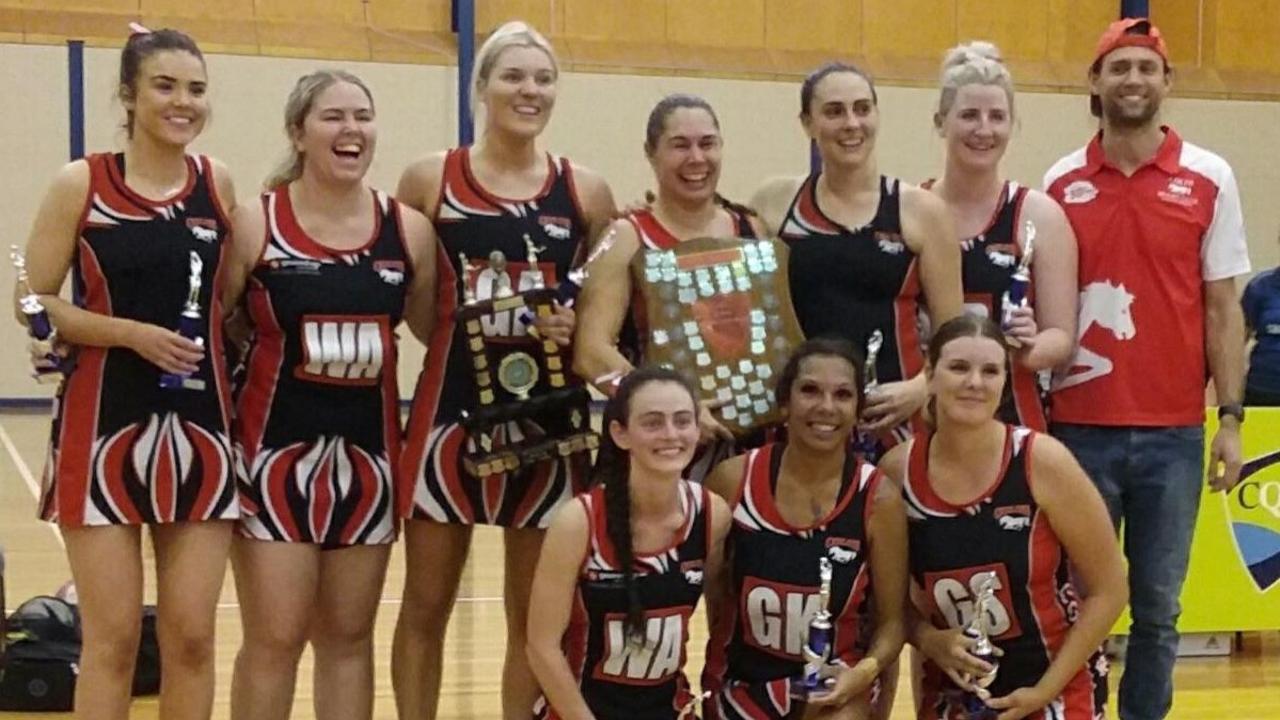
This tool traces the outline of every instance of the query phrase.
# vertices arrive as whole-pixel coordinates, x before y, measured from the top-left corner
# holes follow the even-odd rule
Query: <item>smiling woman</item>
[[[300,77],[285,106],[285,129],[290,143],[289,158],[268,181],[266,193],[237,217],[230,304],[238,300],[247,278],[247,315],[254,328],[237,408],[236,442],[245,472],[240,484],[245,513],[232,556],[245,634],[232,681],[232,718],[288,718],[299,659],[308,642],[314,650],[316,707],[318,718],[368,719],[373,705],[372,631],[389,553],[398,531],[396,471],[400,447],[395,332],[402,318],[417,338],[426,342],[434,310],[436,239],[425,217],[364,183],[376,146],[377,131],[372,93],[358,77],[340,70],[322,70]]]
[[[226,369],[222,352],[222,291],[227,273],[222,265],[236,195],[224,167],[208,157],[187,155],[187,146],[200,135],[209,112],[204,58],[193,39],[175,30],[137,31],[129,38],[121,55],[118,96],[126,110],[124,153],[93,155],[66,165],[56,177],[38,213],[26,250],[29,285],[46,309],[65,353],[75,354],[59,393],[40,512],[61,526],[80,601],[84,641],[76,699],[78,715],[122,719],[128,715],[130,679],[139,638],[143,582],[141,525],[150,525],[157,561],[160,649],[166,673],[161,695],[162,714],[183,706],[192,717],[209,717],[214,689],[213,646],[214,613],[231,539],[231,521],[240,515],[233,476]],[[174,332],[185,304],[197,306],[192,339]],[[62,300],[58,293],[68,272],[73,273],[74,301]]]
[[[876,360],[878,387],[868,397],[861,415],[866,430],[878,435],[878,453],[907,436],[925,399],[922,345],[914,318],[925,307],[935,326],[961,312],[959,257],[950,218],[939,200],[924,190],[879,173],[875,150],[880,121],[879,100],[870,76],[852,65],[831,62],[810,73],[801,86],[801,125],[822,156],[822,169],[810,176],[775,178],[759,189],[750,204],[790,247],[790,279],[796,313],[806,337],[840,337],[862,348],[877,331],[884,340]]]
[[[537,147],[555,105],[560,77],[556,55],[544,36],[522,22],[511,22],[494,31],[477,53],[472,93],[482,109],[482,131],[475,146],[456,148],[415,162],[403,173],[397,195],[403,202],[426,212],[439,232],[448,262],[441,265],[439,322],[432,337],[408,422],[401,472],[412,488],[405,493],[407,576],[393,653],[393,677],[399,710],[404,717],[432,717],[438,698],[445,631],[475,523],[503,526],[506,546],[508,643],[502,690],[506,718],[527,718],[538,690],[525,658],[524,643],[529,584],[543,533],[556,509],[583,488],[586,467],[583,453],[526,463],[512,470],[475,479],[462,461],[470,453],[500,451],[525,437],[564,438],[573,432],[572,417],[588,418],[585,391],[558,408],[534,410],[520,423],[499,422],[490,430],[467,430],[460,421],[477,410],[481,396],[465,325],[455,321],[455,309],[465,302],[559,283],[609,222],[615,209],[610,189],[596,173]],[[543,341],[568,346],[577,319],[572,309],[556,306],[552,313],[527,323],[513,311],[500,311],[479,325],[486,346],[504,348],[492,366],[502,369],[502,359],[541,357]]]

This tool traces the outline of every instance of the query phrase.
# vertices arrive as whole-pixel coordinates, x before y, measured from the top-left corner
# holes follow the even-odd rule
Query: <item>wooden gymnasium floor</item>
[[[446,647],[446,665],[440,711],[441,720],[499,717],[498,679],[505,638],[501,596],[501,535],[491,530],[477,531],[471,563],[466,571]],[[26,597],[53,592],[70,576],[56,531],[34,518],[34,494],[49,425],[45,413],[0,415],[0,541],[6,547],[7,560],[6,580],[10,610]],[[1177,693],[1172,718],[1185,719],[1255,718],[1280,720],[1280,633],[1244,636],[1243,647],[1229,659],[1187,659],[1179,662],[1176,673]],[[393,555],[376,631],[377,653],[375,718],[395,718],[390,678],[390,645],[403,579],[403,557],[398,548]],[[213,716],[222,720],[229,716],[230,668],[242,634],[232,580],[229,571],[218,613],[218,697]],[[309,658],[303,659],[293,717],[312,719]],[[697,627],[690,646],[689,663],[693,678],[701,665],[705,628]],[[135,702],[132,718],[156,718],[158,705],[152,697]],[[900,693],[892,713],[895,720],[910,718],[908,693]],[[3,720],[57,716],[0,713]]]

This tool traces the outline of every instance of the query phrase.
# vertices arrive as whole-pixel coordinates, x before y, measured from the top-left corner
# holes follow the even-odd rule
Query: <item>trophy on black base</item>
[[[807,702],[811,696],[828,692],[835,682],[840,666],[831,663],[832,645],[834,638],[834,627],[829,609],[833,571],[832,562],[824,555],[819,561],[819,608],[807,627],[803,650],[805,660],[802,676],[790,679],[790,694],[792,698]]]
[[[459,254],[463,287],[463,303],[455,313],[465,335],[466,350],[471,356],[474,373],[475,403],[460,421],[474,442],[463,455],[463,466],[474,478],[513,471],[540,461],[589,453],[598,447],[599,437],[590,429],[588,411],[589,396],[584,385],[569,383],[566,358],[552,339],[538,338],[534,347],[489,341],[484,332],[485,322],[501,315],[511,321],[552,316],[558,289],[545,287],[537,268],[538,247],[526,236],[526,256],[535,277],[532,288],[518,292],[512,291],[505,254],[497,250],[489,255],[487,271],[493,276],[490,298],[480,299],[472,288],[472,266],[465,254]],[[509,423],[516,425],[518,432],[506,432],[507,439],[500,446],[491,439],[494,428]],[[552,434],[546,430],[549,422],[568,426]]]
[[[1032,276],[1031,266],[1034,249],[1034,240],[1036,236],[1036,226],[1030,219],[1025,222],[1025,245],[1017,267],[1011,277],[1010,286],[1003,296],[1001,306],[1001,328],[1006,334],[1007,342],[1014,347],[1021,347],[1021,342],[1007,335],[1013,312],[1028,305],[1028,293]]]
[[[61,381],[71,369],[72,362],[57,352],[57,333],[47,312],[36,293],[31,290],[25,265],[25,256],[17,246],[13,245],[10,252],[11,261],[17,272],[17,289],[20,294],[18,299],[21,311],[26,319],[27,331],[31,340],[30,349],[34,366],[33,375],[39,384],[47,384]]]
[[[965,691],[963,698],[964,709],[969,720],[991,720],[999,714],[985,703],[991,694],[985,690],[994,682],[998,669],[998,660],[990,636],[989,609],[994,600],[997,577],[994,572],[985,572],[977,576],[974,615],[964,630],[964,634],[975,641],[969,653],[992,666],[992,670],[983,676],[970,678],[971,685],[976,689]]]
[[[876,366],[879,352],[883,344],[883,333],[878,329],[872,332],[868,339],[864,367],[864,398],[868,397],[878,389],[878,376]],[[855,430],[854,447],[855,453],[860,455],[865,462],[874,463],[878,459],[879,447],[879,441],[874,433],[859,427]]]
[[[203,347],[202,320],[199,302],[199,296],[202,284],[202,275],[203,263],[198,253],[191,250],[189,257],[188,296],[180,315],[177,331],[179,335]],[[205,389],[205,381],[188,373],[162,372],[159,382],[160,386],[167,389],[180,389],[201,390]]]

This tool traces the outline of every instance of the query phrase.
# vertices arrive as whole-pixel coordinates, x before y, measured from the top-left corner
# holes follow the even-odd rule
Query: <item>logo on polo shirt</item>
[[[1159,191],[1157,195],[1161,200],[1187,207],[1192,207],[1198,204],[1198,198],[1193,196],[1194,179],[1187,177],[1175,177],[1170,179],[1168,186],[1163,190]]]
[[[1078,180],[1071,183],[1064,189],[1063,198],[1063,202],[1067,204],[1083,204],[1091,201],[1098,196],[1098,189],[1092,182],[1085,180]]]
[[[1117,340],[1127,341],[1136,336],[1136,328],[1131,309],[1135,296],[1121,283],[1117,285],[1109,281],[1091,282],[1080,293],[1080,305],[1077,338],[1077,349],[1070,365],[1065,372],[1055,375],[1053,386],[1055,391],[1081,384],[1109,374],[1114,370],[1114,364],[1112,360],[1086,347],[1082,341],[1091,326],[1097,325],[1111,332]]]

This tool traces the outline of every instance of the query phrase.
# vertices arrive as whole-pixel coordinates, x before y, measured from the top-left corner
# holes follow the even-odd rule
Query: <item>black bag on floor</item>
[[[0,677],[0,710],[51,711],[68,711],[72,709],[81,647],[80,621],[78,607],[57,597],[39,596],[22,604],[8,619],[7,645],[3,658],[3,673]],[[154,694],[159,691],[161,673],[157,636],[157,619],[154,606],[145,606],[143,610],[141,634],[132,688],[133,696]]]
[[[72,710],[81,643],[78,612],[74,606],[56,597],[38,596],[22,604],[7,620],[7,641],[4,653],[4,670],[0,680],[0,711],[68,711]]]

